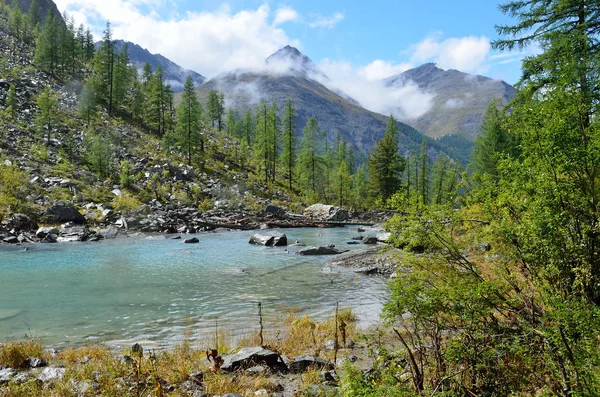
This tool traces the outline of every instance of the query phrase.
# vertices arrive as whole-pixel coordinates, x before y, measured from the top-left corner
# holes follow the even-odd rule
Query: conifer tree
[[[290,191],[293,187],[293,176],[296,165],[296,142],[295,125],[296,113],[291,99],[288,99],[285,104],[283,118],[283,135],[284,139],[281,160],[285,167]]]
[[[430,160],[427,151],[427,142],[424,138],[421,145],[421,150],[419,156],[419,172],[418,176],[419,180],[418,183],[421,203],[425,205],[429,203],[430,173]]]
[[[268,116],[269,126],[268,130],[269,142],[269,152],[270,168],[271,180],[275,182],[276,175],[277,161],[279,157],[279,151],[281,131],[279,126],[280,120],[278,116],[278,108],[275,102],[273,102],[269,109]]]
[[[267,103],[263,102],[257,107],[256,118],[256,127],[255,131],[256,137],[254,145],[255,158],[259,161],[264,172],[265,178],[265,184],[268,184],[270,167],[270,154],[269,125],[268,108]]]
[[[6,104],[7,106],[6,112],[9,117],[11,121],[15,121],[17,117],[18,107],[19,103],[16,94],[16,84],[14,83],[10,85],[10,87],[7,96]]]
[[[84,117],[88,125],[89,125],[96,112],[96,105],[94,93],[89,84],[85,84],[80,94],[79,99],[79,112],[80,116]]]
[[[58,108],[58,104],[56,96],[51,93],[50,89],[47,85],[38,97],[36,102],[39,109],[35,120],[36,124],[41,131],[45,131],[46,139],[46,143],[49,144],[51,131],[56,127],[60,119]]]
[[[121,111],[125,103],[128,90],[131,86],[133,76],[129,67],[129,56],[128,45],[126,42],[115,57],[113,76],[114,106],[115,111]]]
[[[236,136],[237,132],[238,132],[236,116],[234,110],[230,107],[227,112],[226,123],[226,131],[228,135],[232,136]]]
[[[247,109],[244,115],[242,123],[243,127],[242,143],[243,141],[248,148],[252,147],[254,143],[255,131],[256,124],[253,117],[251,109]]]
[[[376,148],[372,151],[368,161],[370,186],[374,197],[380,197],[384,202],[394,194],[400,188],[402,175],[405,165],[403,157],[399,156],[398,149],[397,135],[399,130],[396,121],[393,116],[389,117],[384,137],[377,142]]]
[[[207,112],[208,119],[212,124],[213,128],[217,128],[219,132],[222,130],[223,118],[225,110],[224,107],[224,95],[215,90],[211,90],[208,95]]]
[[[28,19],[28,23],[29,27],[33,30],[37,30],[38,26],[42,23],[40,12],[38,1],[39,0],[32,0],[29,7],[27,19]]]
[[[298,182],[305,195],[313,199],[318,198],[318,190],[321,179],[323,162],[320,151],[320,139],[322,132],[319,127],[317,119],[313,116],[307,121],[306,125],[303,129],[303,137],[300,146],[296,171]]]
[[[94,61],[94,74],[93,86],[97,100],[107,103],[109,115],[113,113],[114,89],[114,79],[115,45],[112,39],[112,31],[110,22],[107,22],[102,42],[96,54]]]
[[[52,74],[56,74],[60,61],[59,30],[59,23],[53,13],[50,13],[46,19],[37,41],[34,61],[39,68]]]
[[[19,39],[23,39],[24,23],[24,19],[22,11],[19,4],[19,1],[15,0],[12,5],[9,15],[9,25],[10,31],[12,35]]]
[[[198,100],[194,87],[193,79],[189,75],[186,80],[182,94],[181,101],[177,109],[177,123],[176,132],[177,142],[184,150],[187,159],[188,165],[192,165],[192,158],[197,152],[201,142],[201,106]]]

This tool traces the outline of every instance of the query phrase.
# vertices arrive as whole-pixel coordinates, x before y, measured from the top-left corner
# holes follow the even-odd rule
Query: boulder
[[[4,243],[11,244],[17,244],[19,243],[19,239],[15,236],[10,236],[8,237],[7,237],[2,240]]]
[[[377,233],[376,237],[379,242],[387,243],[391,237],[392,235],[392,233],[388,232],[379,232],[381,233]]]
[[[300,373],[304,372],[309,369],[332,369],[333,366],[327,361],[321,358],[311,355],[304,355],[295,358],[289,365],[290,371],[293,373]]]
[[[41,368],[47,366],[47,362],[44,359],[40,358],[27,358],[25,361],[25,365],[30,368]]]
[[[15,214],[10,217],[6,223],[7,229],[13,229],[18,232],[21,231],[28,231],[37,229],[38,225],[28,216],[24,214]]]
[[[55,227],[42,227],[37,230],[36,234],[37,238],[44,239],[49,235],[59,236],[59,230]]]
[[[332,246],[321,246],[319,247],[310,247],[302,249],[296,252],[299,255],[309,256],[326,255],[337,255],[343,253]]]
[[[284,233],[276,231],[262,231],[264,232],[257,233],[252,236],[249,242],[251,244],[261,245],[268,246],[287,246],[288,242],[287,237]]]
[[[268,205],[267,205],[264,212],[266,213],[264,214],[274,214],[280,216],[284,215],[285,214],[285,210],[280,207],[275,205],[270,204]]]
[[[199,239],[194,237],[195,238],[192,238],[184,240],[184,243],[187,244],[196,244],[200,242]]]
[[[71,204],[55,204],[46,210],[43,215],[43,218],[45,222],[54,224],[71,222],[80,225],[85,224],[86,220],[84,216]]]
[[[17,374],[17,371],[11,368],[6,368],[1,370],[0,371],[0,385],[7,383]]]
[[[100,231],[100,235],[105,239],[113,239],[117,238],[120,234],[119,230],[115,226],[111,225],[106,229],[104,229]]]
[[[69,227],[68,225],[64,225],[61,231],[57,240],[59,242],[74,242],[87,241],[90,236],[90,231],[84,226],[79,226]]]
[[[335,206],[322,204],[315,204],[305,209],[304,214],[305,216],[310,217],[317,220],[333,222],[343,222],[349,219],[350,217],[347,211]]]
[[[239,369],[245,369],[260,365],[266,366],[274,372],[279,372],[286,373],[288,369],[280,355],[276,352],[262,347],[251,347],[241,349],[238,353],[230,355],[222,355],[223,363],[220,369],[225,372],[233,372]]]
[[[363,243],[369,245],[373,245],[378,243],[378,238],[375,236],[368,236],[363,239]]]
[[[41,374],[37,377],[38,380],[43,383],[62,379],[67,369],[63,368],[49,367],[43,370]]]

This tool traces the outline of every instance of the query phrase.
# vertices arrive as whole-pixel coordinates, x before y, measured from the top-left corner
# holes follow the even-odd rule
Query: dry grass
[[[27,342],[14,342],[0,345],[0,366],[10,367],[16,369],[25,367],[25,360],[28,358],[46,358],[43,349],[41,342],[38,340],[32,340]]]
[[[213,346],[218,335],[220,353],[233,351],[231,333],[218,329],[217,334],[205,335],[200,344],[201,348],[193,348],[187,337],[191,335],[191,329],[181,344],[168,351],[160,352],[144,351],[141,359],[130,351],[123,351],[122,355],[128,355],[137,360],[133,363],[126,363],[104,346],[92,346],[61,351],[51,362],[53,366],[64,365],[67,370],[63,380],[43,385],[33,380],[19,385],[12,383],[0,387],[0,397],[61,397],[102,395],[107,396],[177,396],[182,394],[177,388],[169,393],[157,386],[160,382],[176,386],[189,379],[190,374],[203,371],[205,391],[209,395],[221,395],[225,393],[237,393],[243,396],[253,396],[256,391],[263,389],[270,393],[275,392],[279,386],[273,379],[265,375],[231,374],[215,373],[206,358],[205,346]],[[271,329],[265,332],[265,345],[291,357],[304,354],[318,354],[324,358],[333,359],[333,351],[323,349],[326,341],[335,338],[335,317],[320,323],[306,317],[296,317],[292,312],[283,320],[283,324],[277,330]],[[38,340],[0,345],[0,365],[19,368],[27,357],[44,357],[43,348]],[[346,323],[347,339],[356,337],[355,316],[348,310],[340,310],[337,321]],[[298,381],[303,388],[320,382],[320,370],[311,370],[299,376]],[[239,341],[238,347],[259,345],[259,337],[256,332]],[[81,394],[77,387],[80,382],[97,384],[97,390]]]

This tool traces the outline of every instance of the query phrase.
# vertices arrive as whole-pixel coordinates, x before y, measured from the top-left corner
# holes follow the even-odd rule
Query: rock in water
[[[308,256],[325,255],[337,255],[342,253],[342,251],[340,251],[330,246],[322,246],[318,247],[309,247],[298,251],[297,254],[300,255]]]
[[[350,217],[347,211],[335,206],[322,204],[315,204],[305,209],[304,215],[312,218],[317,220],[333,222],[343,222],[349,219]]]
[[[71,204],[56,204],[47,209],[44,213],[43,218],[45,222],[53,224],[72,222],[72,223],[81,225],[85,223],[86,221],[85,217]]]
[[[184,240],[184,243],[187,244],[196,244],[200,242],[199,239],[194,237],[195,238],[192,238]]]
[[[238,353],[230,355],[223,355],[222,357],[224,361],[221,370],[225,372],[233,372],[239,369],[247,369],[259,365],[263,365],[275,372],[287,373],[288,369],[280,355],[276,352],[260,347],[250,347],[241,349]]]
[[[263,232],[257,233],[252,236],[249,242],[251,244],[261,245],[268,246],[287,246],[288,242],[287,241],[287,236],[283,233],[276,231],[265,231]]]

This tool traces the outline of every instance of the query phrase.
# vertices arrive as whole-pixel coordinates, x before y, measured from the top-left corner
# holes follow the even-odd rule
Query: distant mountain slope
[[[165,79],[172,87],[175,92],[181,91],[188,75],[191,75],[196,86],[202,84],[207,78],[194,71],[183,68],[160,54],[153,54],[140,46],[131,42],[127,42],[129,55],[131,63],[141,70],[146,62],[148,61],[154,71],[160,65],[165,72]],[[125,41],[116,39],[115,43],[118,51],[125,45]],[[99,42],[95,45],[98,47],[101,42]]]
[[[490,102],[495,99],[502,99],[506,104],[516,93],[516,89],[503,81],[495,80],[482,76],[466,74],[455,70],[444,71],[431,62],[384,80],[385,84],[392,87],[404,85],[408,81],[414,81],[422,90],[435,94],[432,108],[419,118],[405,121],[427,136],[435,138],[456,134],[473,141],[479,133],[483,116]]]
[[[337,131],[350,142],[363,157],[369,154],[377,142],[384,134],[388,117],[367,110],[329,89],[311,77],[321,73],[308,58],[292,47],[282,49],[285,53],[292,54],[292,58],[286,58],[280,53],[268,58],[272,64],[274,57],[281,65],[290,60],[290,67],[278,67],[272,71],[268,63],[265,71],[253,71],[241,69],[221,74],[197,88],[201,99],[205,101],[209,90],[217,90],[225,95],[226,105],[235,108],[240,114],[248,108],[255,109],[257,104],[263,100],[269,103],[276,102],[281,110],[287,98],[292,99],[297,112],[296,133],[300,135],[307,120],[312,116],[316,116],[321,129],[327,132],[329,142],[333,142]],[[401,132],[399,139],[401,148],[407,151],[417,152],[424,136],[413,128],[403,123],[399,123]],[[431,146],[434,151],[443,151],[443,147],[431,139]]]
[[[56,5],[52,0],[39,0],[37,1],[40,12],[41,19],[45,19],[49,12],[53,12],[56,17],[62,18],[61,14]],[[20,8],[21,8],[22,12],[27,13],[33,0],[18,0]],[[12,5],[15,0],[6,0],[6,4]]]

